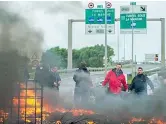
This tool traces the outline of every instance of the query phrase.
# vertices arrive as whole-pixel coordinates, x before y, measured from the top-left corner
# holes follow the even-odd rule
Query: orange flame
[[[147,124],[166,124],[166,122],[163,121],[155,118],[153,118],[149,120]],[[148,121],[143,119],[144,118],[137,118],[133,117],[129,122],[129,124],[134,124],[136,122],[143,122]]]
[[[41,112],[41,105],[40,101],[36,99],[35,101],[35,92],[32,90],[27,90],[27,97],[28,95],[27,99],[20,99],[20,114],[22,119],[25,119],[25,111],[27,116],[31,116],[35,114],[35,103],[36,105],[36,114],[40,114]],[[45,120],[47,116],[48,117],[50,113],[55,112],[62,112],[60,113],[70,112],[74,115],[72,116],[78,116],[84,114],[94,114],[94,112],[90,110],[78,109],[74,109],[70,110],[62,108],[58,108],[51,106],[46,102],[48,101],[43,102],[45,103],[43,107],[43,120]],[[26,91],[24,90],[23,89],[20,93],[20,95],[21,97],[25,97]],[[17,98],[13,98],[13,101],[14,105],[18,105],[18,100]],[[25,104],[27,101],[27,106],[25,110],[25,108]],[[30,120],[26,120],[29,122],[30,122]],[[22,84],[21,87],[24,87]],[[28,97],[30,96],[31,98]]]
[[[2,110],[0,110],[0,123],[3,122],[4,122],[4,120],[8,118],[8,113],[7,113]]]
[[[22,119],[24,120],[25,116],[25,110],[27,115],[28,116],[34,116],[35,111],[34,107],[35,109],[35,103],[36,105],[36,114],[40,114],[41,113],[41,109],[40,107],[41,105],[40,100],[36,99],[35,101],[35,92],[32,90],[27,90],[27,96],[31,96],[31,98],[27,97],[26,101],[25,99],[20,99],[20,114]],[[47,104],[47,101],[44,102],[43,111],[43,120],[45,120],[47,116],[48,117],[50,113],[55,112],[59,112],[63,113],[68,112],[72,113],[73,116],[77,116],[81,115],[86,114],[86,115],[95,114],[92,110],[76,109],[72,109],[72,110],[61,108],[57,108],[54,106],[50,106],[48,102]],[[153,119],[149,120],[147,124],[166,124],[166,122],[163,121],[158,119],[152,118]],[[143,122],[148,121],[141,118],[137,118],[133,117],[129,122],[129,124],[134,124],[136,122]],[[0,115],[3,115],[4,115],[3,117],[7,118],[8,114],[3,111],[0,111]],[[17,98],[13,98],[13,101],[14,105],[18,105],[18,100]],[[23,89],[20,93],[20,96],[25,96],[26,93]],[[25,103],[27,100],[27,108],[25,109]],[[0,117],[0,122],[4,120]],[[31,122],[31,120],[27,120],[27,122]],[[37,119],[37,121],[40,121],[40,119]],[[21,87],[24,87],[22,84]]]

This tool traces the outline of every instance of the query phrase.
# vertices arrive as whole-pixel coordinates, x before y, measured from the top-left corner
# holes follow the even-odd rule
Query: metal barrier
[[[6,123],[9,124],[27,124],[30,122],[34,123],[35,124],[39,123],[42,124],[43,120],[43,86],[38,86],[32,79],[31,81],[27,81],[24,83],[17,83],[16,87],[15,88],[15,92],[12,97],[10,106],[9,107],[9,115],[6,121],[6,119],[5,118]],[[0,120],[3,120],[4,123],[4,118],[1,118],[0,116]]]
[[[147,74],[151,72],[156,72],[161,70],[161,68],[159,67],[158,67],[151,69],[143,71]],[[62,73],[69,73],[74,72],[78,69],[76,68],[74,69],[67,70],[69,69],[60,70],[57,72]],[[89,71],[92,72],[104,71],[104,68],[88,68]],[[109,70],[113,68],[111,67],[106,68]]]
[[[69,74],[73,73],[78,69],[76,68],[74,69],[70,69],[58,70],[59,74]],[[162,68],[159,67],[155,68],[143,71],[147,74],[147,75],[156,73],[157,72],[161,70],[161,69]],[[104,71],[104,68],[89,68],[87,69],[91,72],[100,72]],[[35,72],[31,73],[30,72],[30,76],[33,80],[34,78]],[[109,67],[108,70],[109,70],[113,67]]]
[[[5,120],[4,116],[0,116],[0,124],[5,124]]]

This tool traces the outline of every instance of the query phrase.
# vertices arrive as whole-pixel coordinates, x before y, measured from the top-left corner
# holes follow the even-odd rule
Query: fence
[[[33,122],[33,124],[37,124],[38,123],[42,124],[43,120],[43,86],[39,86],[32,80],[28,81],[24,82],[26,83],[17,83],[16,87],[15,88],[15,92],[12,97],[10,105],[8,108],[4,108],[7,109],[8,116],[6,119],[5,116],[0,117],[0,124],[29,124],[29,122]]]

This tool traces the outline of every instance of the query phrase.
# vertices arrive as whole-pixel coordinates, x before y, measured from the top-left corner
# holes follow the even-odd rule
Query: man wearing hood
[[[128,88],[125,77],[122,70],[121,71],[122,66],[121,64],[117,64],[116,66],[117,67],[113,69],[108,72],[105,78],[105,79],[102,84],[104,87],[108,82],[109,86],[108,92],[114,95],[119,95],[121,93],[122,89],[122,84],[123,86],[125,91],[129,90],[128,89]]]
[[[149,85],[153,92],[154,92],[154,86],[151,80],[144,74],[143,73],[143,68],[141,67],[138,68],[138,73],[133,79],[130,87],[129,90],[132,91],[134,90],[135,94],[140,95],[147,95],[147,83]]]
[[[83,104],[87,102],[89,97],[89,90],[92,85],[92,81],[90,76],[90,72],[88,70],[86,66],[86,63],[85,62],[81,62],[81,63],[78,70],[76,70],[75,75],[74,73],[73,79],[75,82],[74,97],[75,104],[79,103],[81,104]],[[80,102],[81,99],[81,103]]]

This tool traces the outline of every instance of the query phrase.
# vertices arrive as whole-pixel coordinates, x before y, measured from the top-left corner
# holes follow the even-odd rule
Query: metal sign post
[[[131,7],[132,5],[132,26],[131,24],[132,28],[132,65],[131,63],[132,70],[132,76],[134,76],[134,68],[133,70],[134,63],[133,65],[134,61],[134,56],[133,58],[134,52],[134,31],[133,33],[134,29],[134,23],[133,18],[134,20],[133,15],[134,17],[133,11],[133,7],[134,5],[132,3]]]
[[[102,3],[95,4],[91,2],[91,3],[88,4],[88,8],[86,9],[85,10],[85,34],[105,34],[105,59],[104,63],[105,67],[105,75],[107,74],[107,70],[108,60],[107,62],[108,57],[107,42],[107,33],[110,34],[114,34],[115,32],[115,9],[113,9],[111,8],[112,4],[109,2],[105,1],[103,6]],[[104,5],[104,9],[103,7]]]
[[[107,73],[107,57],[108,59],[107,50],[107,2],[105,0],[105,76]]]
[[[121,24],[120,26],[121,34],[127,34],[125,33],[132,34],[132,59],[131,63],[132,69],[132,75],[134,75],[134,63],[133,65],[134,61],[134,34],[146,34],[147,32],[147,20],[146,16],[147,12],[147,6],[145,5],[136,5],[136,2],[131,2],[130,5],[126,6],[121,6],[120,11],[120,24]]]

